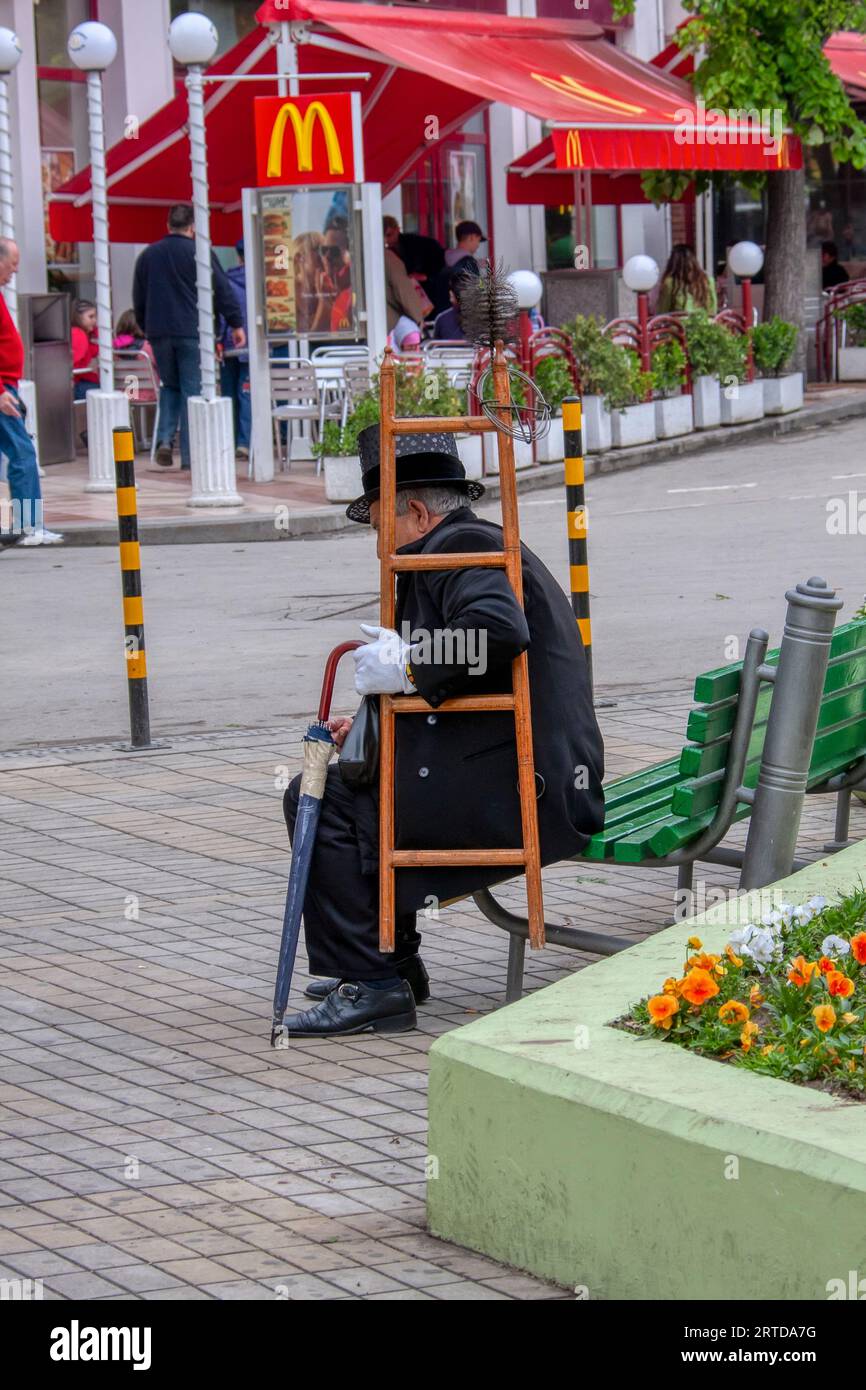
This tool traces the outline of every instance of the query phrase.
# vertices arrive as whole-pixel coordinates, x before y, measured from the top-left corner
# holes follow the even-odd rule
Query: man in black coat
[[[397,632],[364,626],[374,640],[356,651],[356,688],[361,695],[419,693],[434,710],[447,699],[511,691],[511,661],[527,649],[542,864],[549,864],[578,854],[603,823],[603,753],[580,636],[568,599],[541,561],[523,546],[524,609],[519,606],[503,569],[485,568],[402,573],[397,580]],[[320,1001],[312,1010],[285,1019],[290,1036],[325,1035],[366,1031],[396,1032],[415,1026],[415,1004],[429,997],[427,975],[419,956],[415,911],[467,895],[513,874],[496,867],[440,867],[396,870],[396,951],[389,957],[378,951],[378,791],[350,789],[333,766],[329,772],[303,913],[311,973],[336,977],[312,984],[306,993]],[[522,843],[514,721],[511,712],[433,714],[398,716],[396,726],[396,841],[399,848],[514,848]],[[397,437],[397,544],[401,555],[502,550],[502,528],[477,517],[467,504],[484,493],[481,484],[467,480],[452,434]],[[358,436],[365,493],[346,510],[351,519],[379,526],[379,426],[371,426]],[[297,777],[286,792],[284,807],[290,835],[294,827],[301,779]],[[334,720],[334,740],[341,745],[352,721]]]
[[[180,424],[181,468],[190,469],[187,401],[201,392],[193,207],[179,203],[168,210],[168,235],[144,249],[136,263],[133,286],[133,304],[137,322],[152,347],[160,379],[160,407],[156,460],[162,467],[172,466],[172,441]],[[235,347],[241,349],[247,344],[242,315],[234,287],[213,253],[212,266],[215,312],[227,321]]]

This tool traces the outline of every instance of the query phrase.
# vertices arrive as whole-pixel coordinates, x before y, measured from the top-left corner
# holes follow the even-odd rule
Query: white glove
[[[402,640],[396,631],[368,624],[361,624],[361,630],[374,640],[352,652],[352,657],[355,663],[355,688],[359,695],[415,693],[415,688],[407,675],[406,668],[411,656],[411,646]]]

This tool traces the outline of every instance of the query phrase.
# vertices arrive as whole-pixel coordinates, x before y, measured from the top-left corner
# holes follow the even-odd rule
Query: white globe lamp
[[[23,51],[16,34],[10,28],[0,27],[0,75],[5,75],[11,73],[19,62]]]
[[[760,246],[750,241],[741,241],[731,247],[728,254],[728,265],[733,274],[740,278],[753,278],[761,271],[764,261],[764,255]]]
[[[519,310],[527,311],[535,307],[540,303],[543,293],[543,284],[539,276],[531,270],[517,270],[508,274],[507,280],[516,293]]]
[[[199,12],[189,11],[176,17],[169,26],[168,41],[169,49],[175,61],[184,66],[203,66],[212,60],[218,50],[219,42],[218,32],[212,22],[203,14]]]
[[[623,281],[629,289],[638,293],[647,293],[654,288],[659,278],[659,267],[652,257],[643,254],[638,254],[630,258],[623,267]]]
[[[101,72],[108,68],[117,55],[117,41],[112,31],[106,25],[96,21],[87,21],[75,27],[70,34],[67,44],[67,51],[71,60],[80,70],[88,72]]]

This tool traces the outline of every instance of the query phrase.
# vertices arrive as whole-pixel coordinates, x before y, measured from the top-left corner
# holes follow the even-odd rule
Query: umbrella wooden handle
[[[332,650],[326,662],[317,719],[324,724],[329,718],[336,673],[339,662],[346,653],[364,645],[361,640],[350,640],[339,645]]]

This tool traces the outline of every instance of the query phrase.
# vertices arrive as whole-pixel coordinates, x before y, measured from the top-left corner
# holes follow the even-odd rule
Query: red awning
[[[824,52],[834,72],[844,84],[849,96],[855,99],[866,99],[866,36],[859,33],[837,32],[824,44]]]
[[[356,90],[362,94],[366,177],[392,189],[430,149],[430,139],[445,138],[491,101],[505,102],[553,123],[568,122],[580,135],[569,144],[567,130],[556,130],[553,143],[584,168],[633,171],[651,168],[767,168],[757,148],[746,145],[677,145],[673,131],[683,111],[695,110],[688,84],[664,71],[634,59],[605,40],[600,26],[584,21],[539,20],[446,10],[434,11],[320,0],[268,0],[256,13],[261,25],[289,22],[305,27],[297,50],[300,73],[369,72],[369,80],[341,78],[334,86],[323,80],[322,90]],[[241,233],[240,189],[255,185],[252,96],[274,93],[274,85],[231,81],[233,74],[276,73],[273,30],[256,29],[209,68],[209,75],[225,75],[226,81],[205,87],[213,242],[228,245]],[[163,234],[167,206],[191,198],[185,93],[179,81],[175,99],[142,124],[136,140],[121,141],[108,152],[109,227],[112,241],[149,241]],[[84,169],[56,191],[51,209],[51,234],[61,242],[92,239],[89,169]],[[696,163],[694,149],[706,152],[707,164]],[[430,119],[437,123],[431,138]]]
[[[509,165],[507,172],[507,202],[512,205],[541,204],[548,206],[568,206],[574,203],[574,171],[558,169],[556,165],[553,138],[548,136]],[[593,205],[617,205],[647,203],[651,201],[642,190],[640,172],[605,172],[593,171],[591,188]],[[690,184],[680,201],[694,202],[694,187]]]

